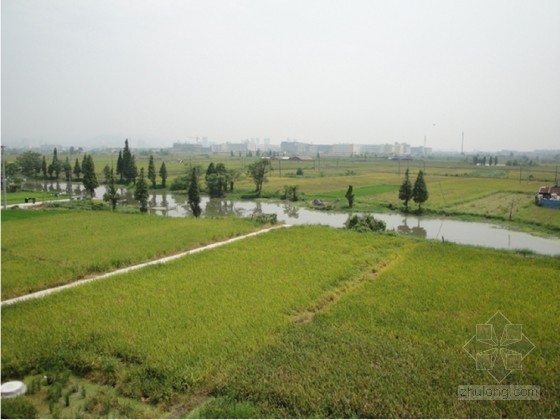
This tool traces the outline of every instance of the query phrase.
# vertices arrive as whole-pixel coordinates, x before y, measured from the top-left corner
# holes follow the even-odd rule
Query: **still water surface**
[[[441,218],[418,217],[393,213],[372,213],[373,217],[385,221],[388,230],[394,230],[402,234],[447,241],[463,244],[503,249],[524,249],[547,255],[560,255],[560,239],[540,237],[521,232],[514,231],[502,226],[486,223],[459,221]],[[327,212],[296,207],[289,203],[277,203],[220,199],[211,199],[202,196],[203,217],[224,216],[234,215],[239,217],[250,216],[255,212],[272,213],[277,214],[278,221],[293,225],[313,224],[326,225],[339,228],[343,226],[348,217],[348,213]],[[187,217],[193,216],[186,201],[186,195],[167,192],[150,193],[149,205],[150,213],[169,217]],[[75,184],[70,186],[65,183],[49,183],[35,185],[37,193],[36,198],[41,201],[46,201],[54,192],[64,191],[67,196],[77,197],[85,194],[82,186]],[[121,204],[135,205],[132,195],[123,188],[119,190],[124,198]],[[101,198],[105,192],[105,186],[100,186],[96,191],[96,197]]]

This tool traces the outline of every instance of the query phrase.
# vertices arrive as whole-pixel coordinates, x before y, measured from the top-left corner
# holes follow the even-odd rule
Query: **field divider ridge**
[[[153,265],[167,263],[185,256],[212,249],[238,241],[250,237],[259,235],[277,229],[290,227],[293,225],[284,225],[276,226],[260,230],[232,238],[193,249],[169,256],[123,268],[96,276],[80,280],[59,286],[35,292],[14,298],[1,301],[0,306],[5,306],[28,300],[40,298],[70,288],[76,287],[88,283],[104,279],[113,276],[126,273]]]

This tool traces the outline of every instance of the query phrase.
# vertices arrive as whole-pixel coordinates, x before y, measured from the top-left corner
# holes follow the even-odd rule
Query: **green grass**
[[[315,303],[328,298],[337,289],[358,278],[395,254],[405,242],[400,238],[363,235],[321,227],[295,228],[279,230],[202,253],[196,254],[168,264],[155,266],[125,275],[117,276],[52,295],[47,299],[26,302],[2,308],[2,377],[22,377],[35,370],[41,371],[59,367],[115,384],[123,395],[155,401],[165,400],[175,392],[187,392],[193,388],[206,389],[222,379],[224,374],[266,344],[273,335],[290,324],[293,316],[314,307]]]
[[[67,283],[93,273],[104,272],[186,250],[257,229],[255,224],[247,220],[233,219],[183,219],[137,214],[121,214],[108,212],[30,211],[7,210],[2,212],[2,298],[7,299],[50,287]]]
[[[169,263],[118,276],[36,300],[2,308],[2,381],[67,368],[78,376],[114,388],[117,396],[157,403],[158,416],[185,415],[198,404],[204,403],[190,414],[194,417],[554,417],[560,415],[558,377],[560,370],[560,352],[554,320],[560,316],[556,299],[560,291],[557,279],[560,268],[560,258],[528,256],[384,235],[368,235],[322,227],[305,226],[278,230]],[[523,362],[523,370],[513,372],[504,383],[540,385],[542,391],[539,403],[504,401],[469,402],[456,399],[459,384],[490,384],[494,380],[485,372],[477,371],[473,361],[461,348],[475,333],[476,325],[489,319],[498,309],[513,322],[523,324],[523,331],[537,347]]]
[[[555,328],[550,321],[560,315],[555,299],[560,290],[557,280],[560,267],[560,259],[530,258],[497,252],[433,243],[420,243],[374,281],[365,283],[355,292],[344,297],[328,310],[316,315],[311,323],[293,325],[229,377],[217,395],[256,406],[257,417],[501,417],[557,417],[560,413],[558,375],[560,371],[560,355]],[[541,386],[541,401],[457,401],[457,385],[496,383],[487,372],[477,370],[474,362],[461,348],[475,333],[476,324],[486,322],[499,309],[514,323],[522,323],[524,332],[537,347],[524,361],[522,371],[513,371],[503,384],[531,384]],[[211,402],[204,414],[213,417]]]

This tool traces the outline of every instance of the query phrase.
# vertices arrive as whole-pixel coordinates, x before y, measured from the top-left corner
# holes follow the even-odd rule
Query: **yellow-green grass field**
[[[113,213],[108,211],[71,212],[61,211],[2,210],[2,300],[70,282],[91,274],[104,272],[169,255],[249,232],[258,228],[253,222],[240,219],[207,219],[167,218],[150,215]]]
[[[560,258],[523,255],[387,235],[364,234],[325,227],[305,226],[275,231],[161,265],[91,283],[34,301],[28,301],[2,308],[2,380],[21,378],[30,383],[45,374],[57,377],[71,371],[73,380],[105,384],[104,401],[110,401],[103,416],[139,416],[143,412],[129,401],[146,402],[148,416],[261,417],[559,417],[560,350],[554,320],[560,316],[558,306]],[[496,383],[485,371],[480,371],[462,346],[476,333],[476,325],[484,323],[498,310],[523,329],[536,348],[523,361],[523,369],[511,373],[502,383],[539,385],[541,389],[540,401],[458,401],[458,385]],[[80,398],[80,385],[68,385],[47,410],[60,413],[66,408],[63,393],[70,393],[69,415],[88,416],[87,402],[95,391],[88,388],[88,397]],[[130,399],[120,403],[108,394]],[[45,384],[42,392],[49,394],[52,385]],[[37,395],[23,397],[36,403]]]

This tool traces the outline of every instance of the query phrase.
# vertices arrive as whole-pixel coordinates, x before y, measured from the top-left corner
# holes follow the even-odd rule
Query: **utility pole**
[[[2,169],[2,180],[3,202],[3,207],[5,211],[7,208],[7,191],[6,168],[6,164],[4,156],[4,154],[6,146],[2,145],[1,147]]]
[[[461,155],[464,155],[464,130],[462,133],[461,151]]]

